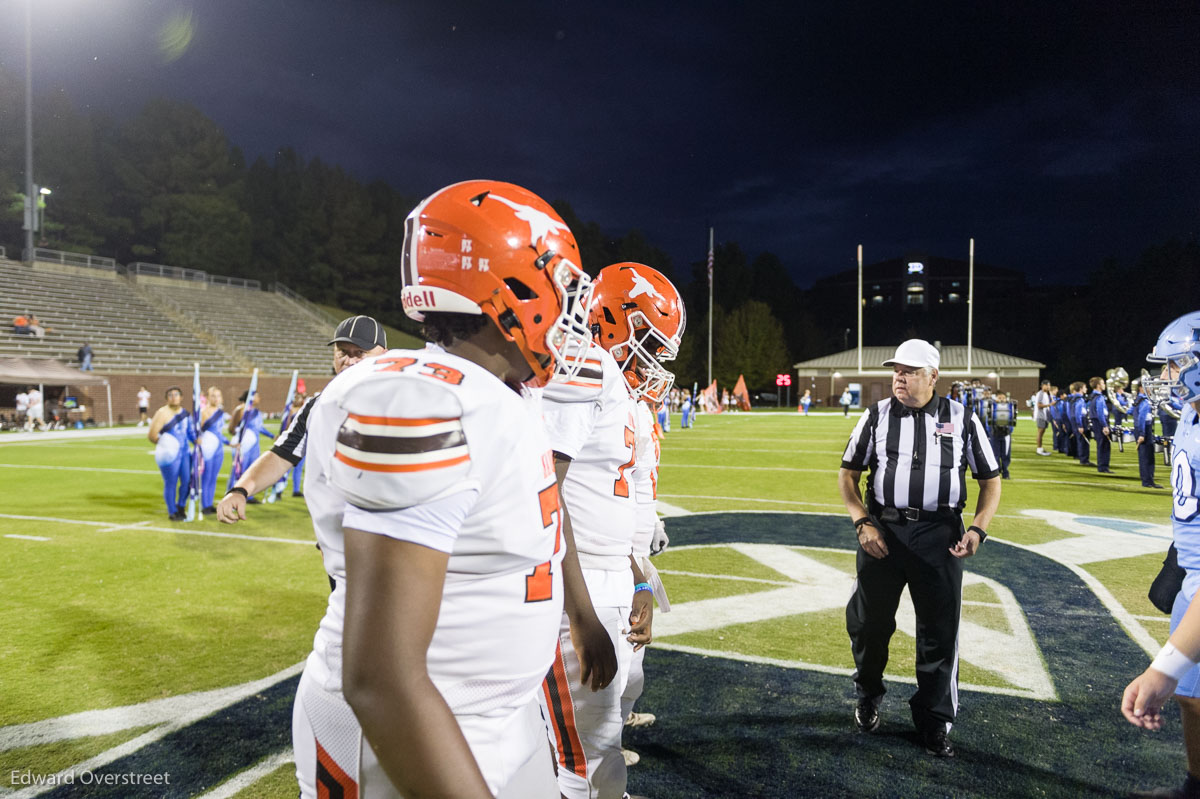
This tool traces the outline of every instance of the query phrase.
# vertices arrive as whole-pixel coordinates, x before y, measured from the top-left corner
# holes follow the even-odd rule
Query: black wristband
[[[239,486],[233,486],[226,494],[237,493],[241,494],[245,498],[249,498],[248,492],[243,488]]]
[[[865,516],[853,522],[856,529],[856,533],[861,532],[861,528],[866,525],[872,523],[869,516]]]
[[[984,542],[988,536],[987,532],[978,526],[973,525],[968,527],[968,531],[974,531],[978,534],[980,539],[980,543]]]

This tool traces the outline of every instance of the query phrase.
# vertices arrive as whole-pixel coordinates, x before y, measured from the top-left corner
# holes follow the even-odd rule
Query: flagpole
[[[713,278],[714,256],[714,228],[710,226],[710,238],[707,263],[708,281],[708,319],[709,323],[708,334],[708,361],[707,384],[711,386],[712,380],[713,338]]]
[[[974,282],[974,238],[969,238],[969,278],[968,301],[967,358],[967,369],[968,377],[970,377],[972,369],[973,343],[973,304]]]
[[[857,359],[858,371],[861,376],[863,368],[863,304],[863,249],[861,243],[857,248],[858,281],[857,306]]]

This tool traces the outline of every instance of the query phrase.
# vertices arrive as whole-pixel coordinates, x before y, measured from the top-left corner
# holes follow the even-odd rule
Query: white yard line
[[[68,430],[24,433],[9,433],[0,435],[0,445],[17,443],[40,442],[47,442],[65,439],[79,440],[113,438],[123,438],[140,436],[145,437],[147,430],[135,427],[122,427],[120,428],[105,428],[78,430]]]
[[[285,764],[294,762],[294,751],[289,747],[272,755],[253,767],[242,772],[213,790],[201,795],[196,799],[227,799],[264,778]]]
[[[10,514],[0,514],[0,519],[10,519],[70,524],[103,528],[97,532],[109,532],[115,530],[125,530],[172,533],[174,534],[262,542],[291,544],[295,545],[312,546],[315,542],[310,539],[291,539],[187,529],[188,528],[148,526],[149,522],[132,523],[127,525],[115,525],[110,522],[101,522],[85,520]]]
[[[3,537],[13,539],[18,539],[43,542],[52,540],[50,538],[46,537],[15,534],[7,534]]]
[[[13,463],[0,463],[0,468],[12,468],[24,470],[32,469],[62,471],[75,471],[105,473],[131,474],[140,475],[154,475],[158,477],[161,473],[157,470],[141,470],[114,468],[96,467],[38,465]]]

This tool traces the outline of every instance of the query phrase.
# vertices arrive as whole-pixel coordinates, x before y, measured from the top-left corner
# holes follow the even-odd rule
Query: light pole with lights
[[[26,259],[32,267],[34,260],[34,233],[36,208],[33,181],[33,144],[32,121],[32,0],[25,0],[25,43],[26,47],[25,60],[25,171],[25,209],[24,220]]]

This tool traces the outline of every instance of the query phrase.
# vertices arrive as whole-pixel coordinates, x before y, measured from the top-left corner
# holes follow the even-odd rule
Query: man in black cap
[[[245,508],[250,497],[258,491],[274,484],[303,459],[307,436],[307,420],[309,412],[320,391],[308,398],[289,426],[278,436],[271,450],[258,457],[216,507],[219,521],[232,524],[245,519]],[[334,346],[333,361],[333,372],[335,376],[361,360],[387,351],[386,330],[370,316],[360,315],[347,318],[338,325],[330,344]]]

